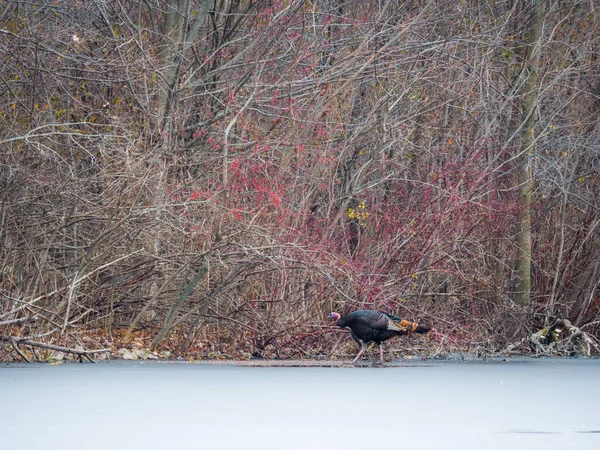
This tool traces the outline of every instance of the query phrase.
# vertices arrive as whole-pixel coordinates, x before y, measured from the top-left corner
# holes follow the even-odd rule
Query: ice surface
[[[600,360],[511,360],[507,362],[414,361],[387,368],[254,367],[181,363],[120,361],[95,364],[40,365],[0,364],[0,447],[14,450],[53,449],[242,449],[246,450],[295,449],[477,449],[600,449]]]

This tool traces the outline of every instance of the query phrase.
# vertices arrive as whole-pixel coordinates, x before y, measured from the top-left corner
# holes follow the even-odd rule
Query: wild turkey
[[[411,322],[384,312],[365,310],[358,310],[350,313],[342,317],[336,312],[331,312],[327,317],[336,320],[336,325],[342,328],[349,327],[352,337],[360,347],[359,352],[353,361],[353,364],[357,362],[366,349],[366,345],[370,342],[374,342],[379,346],[381,363],[383,363],[383,342],[395,336],[406,335],[414,333],[425,334],[429,332],[432,328]]]

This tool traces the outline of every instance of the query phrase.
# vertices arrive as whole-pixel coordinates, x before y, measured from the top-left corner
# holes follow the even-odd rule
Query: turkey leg
[[[383,343],[381,343],[380,345],[379,343],[380,359],[381,364],[385,363],[384,362],[383,351]]]
[[[363,341],[360,341],[360,343],[361,347],[359,352],[353,361],[354,364],[358,361],[366,349],[366,346],[365,346]]]

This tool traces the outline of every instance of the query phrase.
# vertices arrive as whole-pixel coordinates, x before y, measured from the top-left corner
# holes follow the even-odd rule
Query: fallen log
[[[2,321],[0,321],[0,326],[12,325],[25,323],[28,322],[33,322],[37,320],[37,316],[32,316],[30,317],[22,317],[17,319],[13,319]]]
[[[10,336],[0,335],[0,341],[10,343],[13,345],[27,345],[35,347],[43,348],[60,352],[73,354],[79,356],[80,362],[82,362],[82,358],[85,358],[93,363],[95,362],[90,355],[111,351],[105,347],[104,349],[86,350],[82,350],[35,341],[25,338]]]

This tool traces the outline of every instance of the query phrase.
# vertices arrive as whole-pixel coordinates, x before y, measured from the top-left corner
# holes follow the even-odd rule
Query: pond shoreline
[[[179,364],[202,365],[227,365],[245,367],[347,367],[374,367],[378,368],[399,367],[422,367],[436,363],[504,364],[543,361],[596,361],[600,360],[599,356],[585,357],[577,356],[573,357],[555,356],[557,357],[542,356],[538,357],[526,355],[498,356],[483,358],[472,355],[461,357],[457,355],[451,355],[447,357],[439,357],[429,358],[414,356],[405,357],[387,361],[382,366],[377,359],[366,359],[354,365],[351,358],[345,359],[264,359],[255,358],[245,360],[224,358],[216,359],[187,360],[182,358],[178,359],[144,359],[130,360],[122,358],[113,358],[93,361],[98,364],[124,363],[155,364]],[[21,361],[0,361],[0,366],[13,365],[22,365],[26,366],[34,364],[48,365],[77,364],[81,362],[76,359],[71,358],[58,361],[39,361],[28,363]],[[87,360],[82,360],[86,364],[90,364]]]

